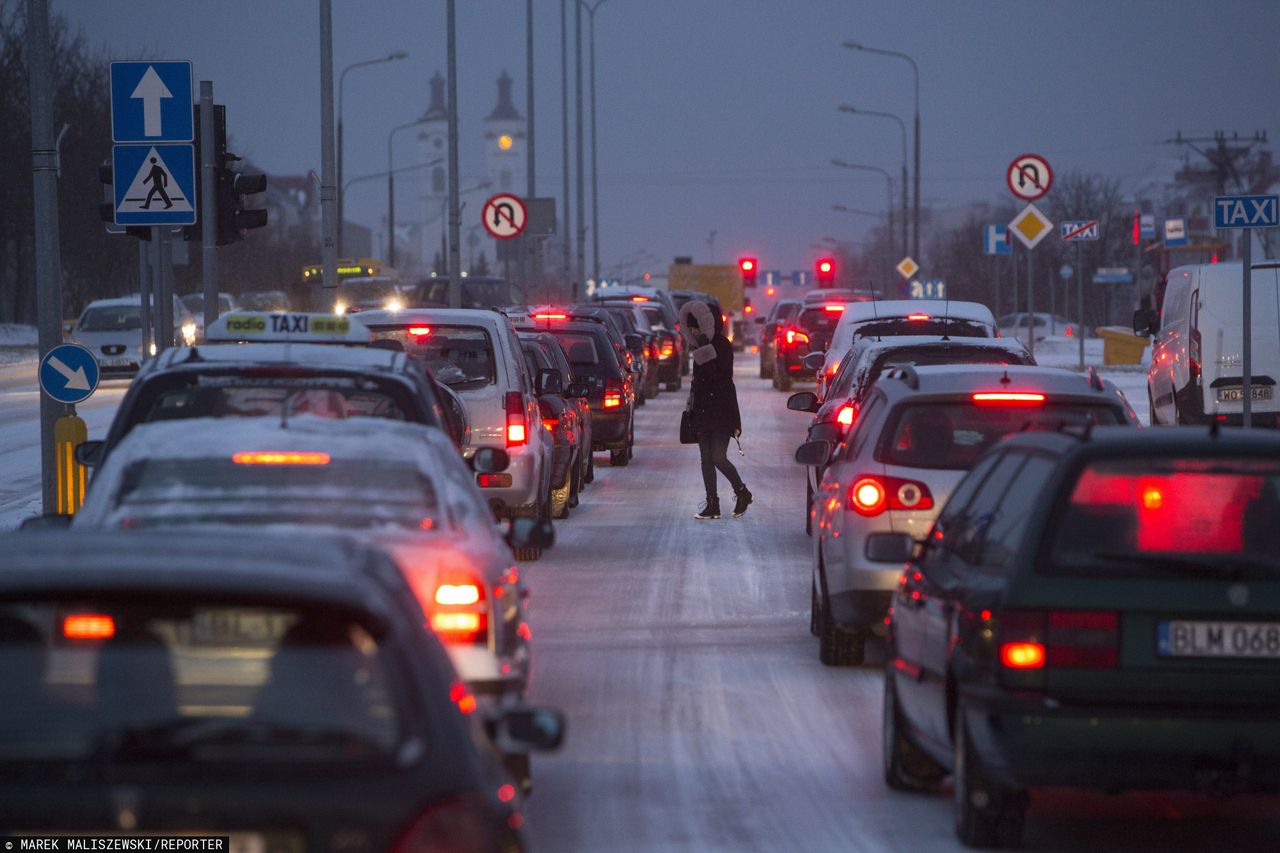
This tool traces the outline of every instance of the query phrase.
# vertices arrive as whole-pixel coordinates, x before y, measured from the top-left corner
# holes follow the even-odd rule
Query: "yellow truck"
[[[709,264],[673,263],[668,270],[668,288],[672,291],[692,291],[708,294],[716,299],[725,315],[725,333],[737,350],[742,348],[747,338],[746,315],[744,311],[744,289],[741,270],[735,264]]]

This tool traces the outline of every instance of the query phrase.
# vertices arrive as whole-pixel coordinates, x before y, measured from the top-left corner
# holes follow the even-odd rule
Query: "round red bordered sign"
[[[1017,198],[1026,201],[1034,201],[1041,198],[1050,191],[1053,181],[1053,172],[1046,159],[1037,154],[1024,154],[1014,159],[1009,165],[1006,176],[1006,182],[1009,189]]]
[[[527,219],[527,210],[522,200],[517,196],[507,193],[500,193],[487,200],[482,209],[482,224],[489,235],[497,239],[511,239],[518,236],[524,230]]]

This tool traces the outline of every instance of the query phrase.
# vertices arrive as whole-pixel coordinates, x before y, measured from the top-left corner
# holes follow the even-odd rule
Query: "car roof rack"
[[[885,374],[890,378],[898,379],[906,383],[909,388],[913,390],[919,390],[919,376],[914,366],[906,364],[895,365]]]

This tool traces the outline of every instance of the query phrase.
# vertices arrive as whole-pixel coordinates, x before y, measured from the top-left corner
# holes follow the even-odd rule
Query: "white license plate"
[[[125,367],[134,365],[136,363],[134,359],[130,358],[106,358],[98,360],[101,367]]]
[[[1158,623],[1157,640],[1157,655],[1163,657],[1238,658],[1280,660],[1280,622],[1248,622],[1172,620]]]
[[[1226,387],[1216,389],[1217,402],[1242,402],[1244,398],[1243,387]],[[1269,401],[1273,399],[1273,387],[1268,385],[1252,385],[1250,398],[1255,401]]]

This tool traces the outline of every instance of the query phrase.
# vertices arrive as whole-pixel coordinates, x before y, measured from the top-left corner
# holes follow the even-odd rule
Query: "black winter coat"
[[[700,364],[695,361],[692,371],[691,395],[692,401],[692,426],[698,435],[721,432],[732,434],[741,430],[741,418],[733,377],[733,349],[729,341],[721,334],[716,334],[709,345],[715,350],[715,357]]]

